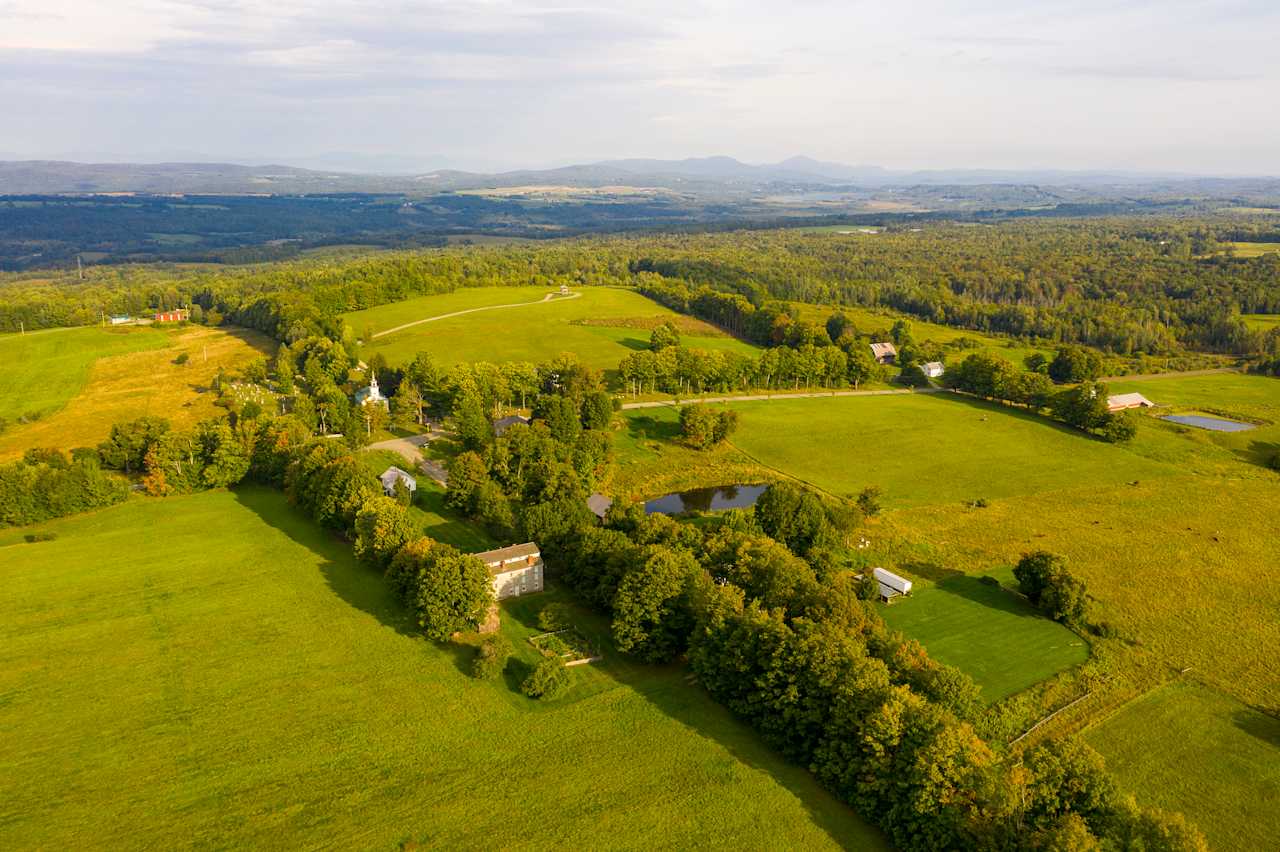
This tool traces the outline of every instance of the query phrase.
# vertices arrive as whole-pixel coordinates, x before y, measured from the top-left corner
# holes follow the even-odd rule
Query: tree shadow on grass
[[[1280,443],[1254,440],[1249,443],[1248,448],[1233,449],[1231,453],[1247,463],[1263,467],[1270,468],[1273,459],[1280,455]]]
[[[394,597],[380,574],[358,563],[352,554],[351,545],[333,533],[320,527],[298,510],[288,505],[283,495],[271,489],[257,486],[243,486],[232,490],[237,502],[257,515],[262,521],[321,558],[320,570],[330,588],[343,600],[352,606],[375,617],[379,622],[405,636],[421,636],[409,614]]]
[[[678,422],[669,420],[663,420],[650,415],[627,417],[627,428],[629,433],[638,440],[646,440],[670,442],[676,440],[680,435],[680,426]]]
[[[1280,720],[1252,709],[1236,711],[1232,715],[1233,724],[1240,730],[1260,740],[1266,744],[1280,750]]]
[[[1046,414],[1035,413],[1025,408],[952,392],[921,394],[913,398],[920,398],[952,404],[962,405],[975,409],[975,413],[981,417],[996,414],[1015,418],[1085,440],[1100,443],[1107,443],[1101,437],[1054,419]]]
[[[997,583],[984,582],[982,578],[932,563],[918,562],[902,565],[904,571],[933,582],[936,589],[964,598],[992,609],[1024,617],[1043,617],[1031,604],[1012,591]]]
[[[648,340],[630,337],[616,339],[617,343],[626,348],[635,351],[646,351],[651,348]]]

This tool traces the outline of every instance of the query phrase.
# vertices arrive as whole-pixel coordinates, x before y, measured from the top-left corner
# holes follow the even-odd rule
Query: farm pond
[[[768,485],[728,485],[724,486],[708,487],[668,494],[648,501],[644,505],[646,514],[678,514],[691,511],[707,511],[749,507],[754,505],[759,496],[767,489]]]
[[[1208,430],[1224,432],[1237,432],[1249,430],[1256,427],[1252,424],[1210,416],[1186,414],[1188,415],[1166,415],[1160,419],[1180,424]]]

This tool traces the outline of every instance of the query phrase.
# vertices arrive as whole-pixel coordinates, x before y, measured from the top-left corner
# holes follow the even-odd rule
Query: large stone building
[[[544,589],[544,565],[537,544],[530,542],[475,554],[487,567],[492,578],[495,598],[499,600],[540,591]]]

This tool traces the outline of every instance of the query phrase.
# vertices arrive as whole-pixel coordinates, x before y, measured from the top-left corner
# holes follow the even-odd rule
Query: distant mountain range
[[[742,195],[763,190],[874,189],[913,187],[1012,185],[1089,188],[1164,187],[1176,185],[1185,190],[1231,191],[1230,186],[1251,187],[1274,180],[1257,178],[1208,178],[1190,174],[1047,170],[946,170],[894,171],[871,165],[850,166],[799,156],[770,164],[747,164],[726,155],[678,160],[623,159],[540,170],[522,170],[491,174],[446,170],[400,175],[319,170],[280,165],[247,165],[219,163],[94,164],[58,161],[0,161],[0,194],[128,193],[293,194],[334,193],[402,193],[421,196],[448,191],[536,186],[661,188],[696,195]]]

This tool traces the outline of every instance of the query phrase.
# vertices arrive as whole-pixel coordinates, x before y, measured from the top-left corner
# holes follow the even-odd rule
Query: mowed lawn
[[[1027,688],[1071,666],[1085,662],[1090,654],[1088,644],[1072,631],[1037,612],[1027,601],[1000,587],[984,584],[974,577],[960,575],[940,579],[935,585],[918,588],[910,595],[878,610],[888,625],[921,642],[935,660],[960,668],[977,682],[986,701],[996,701]]]
[[[139,497],[122,506],[44,525],[58,540],[26,545],[17,530],[0,533],[0,805],[0,844],[8,848],[391,848],[408,839],[436,848],[884,848],[881,838],[801,771],[780,761],[748,730],[686,680],[686,669],[632,666],[607,648],[605,663],[579,675],[569,696],[544,705],[513,693],[508,682],[480,682],[467,677],[468,649],[433,645],[414,635],[380,576],[354,564],[348,545],[319,530],[272,491],[248,489],[158,500]],[[505,630],[516,639],[531,615],[508,607]],[[587,632],[608,631],[579,613]]]
[[[409,362],[419,351],[429,352],[442,366],[468,362],[548,361],[564,352],[574,352],[584,364],[601,369],[612,369],[630,352],[648,347],[649,329],[579,324],[592,321],[649,320],[657,316],[678,319],[679,315],[635,292],[617,288],[585,287],[574,290],[575,297],[540,301],[553,290],[540,287],[461,288],[453,293],[421,297],[342,315],[364,340],[365,357],[380,351],[393,366]],[[688,347],[754,353],[756,348],[728,336],[688,336],[683,339]],[[366,334],[370,329],[376,333],[419,320],[476,308],[490,309],[425,323],[368,341]],[[511,304],[517,307],[492,307]]]
[[[177,428],[187,427],[223,411],[214,405],[217,395],[209,389],[220,369],[232,374],[256,357],[265,357],[274,351],[274,342],[260,333],[244,329],[191,326],[164,330],[142,328],[131,331],[151,348],[99,357],[86,366],[87,375],[57,411],[29,424],[12,426],[0,435],[0,459],[20,455],[29,447],[57,447],[65,449],[96,444],[109,435],[111,424],[147,415],[167,418]],[[7,375],[13,365],[0,361],[0,375]],[[80,333],[49,333],[49,339]],[[180,354],[187,354],[187,363],[174,363]],[[25,364],[17,369],[29,371]]]
[[[372,477],[378,477],[391,466],[399,467],[414,477],[417,487],[409,512],[411,518],[427,536],[458,548],[465,552],[479,552],[497,547],[505,543],[496,541],[481,528],[455,513],[444,505],[445,488],[417,469],[396,451],[372,449],[363,451],[359,456]]]
[[[767,401],[733,404],[739,415],[739,429],[731,439],[734,445],[761,463],[841,496],[854,495],[869,485],[883,488],[885,505],[893,508],[1011,497],[1090,483],[1107,485],[1171,474],[1177,469],[1045,419],[1007,407],[946,393]]]
[[[33,332],[24,335],[14,334],[0,335],[0,417],[11,421],[24,413],[35,412],[47,415],[61,408],[83,388],[96,361],[109,356],[164,348],[170,345],[170,336],[159,327],[134,327],[105,329],[94,326]]]
[[[1109,768],[1118,778],[1123,788],[1150,804],[1187,813],[1204,832],[1213,850],[1272,850],[1280,836],[1280,719],[1252,710],[1229,697],[1187,679],[1164,685],[1134,701],[1105,721],[1083,733],[1086,741],[1105,756]]]

